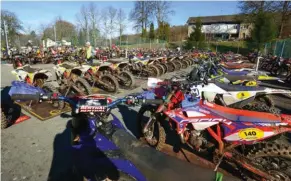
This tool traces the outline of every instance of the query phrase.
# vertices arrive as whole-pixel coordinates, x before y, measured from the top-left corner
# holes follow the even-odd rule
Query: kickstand
[[[29,108],[31,108],[31,105],[33,101],[32,99],[29,104]]]
[[[216,172],[223,159],[224,155],[224,153],[219,159],[219,160],[216,166],[215,167],[214,171]]]
[[[92,86],[93,88],[95,86],[96,80],[94,79]]]

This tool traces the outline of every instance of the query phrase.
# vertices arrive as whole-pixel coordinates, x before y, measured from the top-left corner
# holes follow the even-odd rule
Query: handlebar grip
[[[21,100],[25,101],[30,100],[35,100],[39,101],[40,97],[40,94],[12,94],[11,97],[12,100]]]
[[[142,102],[142,104],[162,104],[164,101],[161,99],[143,99]]]

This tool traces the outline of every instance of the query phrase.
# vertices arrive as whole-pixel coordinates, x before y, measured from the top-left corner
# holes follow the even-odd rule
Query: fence
[[[120,45],[123,48],[147,48],[151,49],[156,48],[166,48],[167,46],[167,42],[163,40],[154,40],[141,38],[137,38],[137,39],[129,41],[121,41],[121,43],[118,39],[116,42],[116,45]]]
[[[217,52],[225,53],[230,51],[235,53],[244,54],[244,55],[251,51],[251,50],[245,41],[208,41],[210,42],[206,41],[202,43],[196,42],[191,42],[191,45],[188,45],[188,48],[197,48],[201,49],[210,50]],[[186,45],[185,43],[184,41],[184,45]],[[190,46],[192,47],[189,47]]]
[[[270,54],[286,58],[291,58],[291,39],[285,39],[283,40],[278,40],[270,42],[271,43],[266,43],[264,49],[264,54]]]
[[[211,41],[203,42],[203,46],[197,42],[192,42],[191,45],[196,48],[209,49],[219,52],[224,53],[229,51],[240,54],[245,55],[257,49],[258,45],[258,44],[245,41],[215,41],[217,42]],[[284,57],[285,58],[291,58],[291,39],[286,39],[282,40],[276,40],[269,43],[263,44],[262,48],[260,51],[264,54],[270,54]]]

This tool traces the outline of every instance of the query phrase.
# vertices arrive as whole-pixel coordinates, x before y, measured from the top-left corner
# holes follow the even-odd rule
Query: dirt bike
[[[277,76],[283,77],[287,77],[289,69],[290,63],[291,65],[291,60],[289,59],[284,59],[281,57],[282,58],[278,59],[274,65],[271,70],[271,74]]]
[[[157,71],[157,76],[159,76],[163,75],[166,71],[164,67],[164,66],[161,65],[160,62],[155,59],[148,58],[140,59],[142,58],[138,59],[138,62],[142,63],[142,65],[146,66],[144,67],[149,67],[149,68],[153,67],[157,68],[158,72]]]
[[[186,180],[195,178],[197,180],[234,181],[239,180],[232,176],[224,175],[219,172],[214,172],[211,168],[206,168],[186,162],[155,150],[138,142],[125,128],[121,121],[110,112],[119,105],[124,105],[132,106],[140,104],[157,102],[157,100],[146,100],[130,95],[113,101],[109,95],[100,95],[96,94],[88,96],[65,97],[55,94],[45,94],[42,90],[38,90],[26,84],[14,81],[9,92],[12,100],[35,100],[40,102],[52,100],[63,100],[70,104],[72,108],[72,115],[65,114],[62,118],[71,118],[67,125],[70,129],[71,135],[72,163],[69,168],[72,167],[74,180],[110,180],[137,181],[156,180],[175,181],[178,179]],[[78,135],[78,139],[73,139]],[[70,143],[70,138],[66,140]],[[55,176],[50,178],[54,180]],[[150,157],[155,159],[147,159]]]
[[[56,77],[58,82],[60,86],[61,91],[64,96],[83,95],[88,95],[92,94],[92,90],[90,85],[89,84],[85,79],[81,77],[82,73],[83,72],[78,69],[76,64],[71,64],[61,63],[63,64],[58,64],[53,67],[55,71]]]
[[[131,89],[135,84],[135,79],[131,73],[129,72],[131,71],[124,70],[124,67],[128,66],[128,60],[118,59],[110,59],[105,62],[109,63],[111,63],[106,65],[108,66],[102,66],[104,67],[100,69],[97,71],[101,71],[103,74],[112,75],[116,78],[120,86],[121,86],[126,89]]]
[[[152,65],[146,66],[147,62],[143,60],[141,60],[135,57],[131,56],[130,55],[128,65],[124,66],[123,69],[124,70],[129,71],[135,75],[136,75],[140,77],[158,77],[160,72],[159,73],[159,69],[154,65]]]
[[[216,165],[215,171],[220,166],[223,161],[231,166],[240,174],[243,179],[251,177],[260,180],[291,180],[290,170],[291,164],[291,146],[278,140],[284,133],[291,132],[291,116],[282,114],[276,115],[269,113],[261,113],[253,111],[234,109],[206,101],[207,92],[202,92],[202,99],[195,105],[188,107],[181,106],[181,103],[184,98],[181,90],[178,85],[173,85],[169,90],[161,91],[156,91],[156,99],[161,101],[160,105],[158,103],[142,106],[138,113],[137,123],[140,137],[144,137],[148,144],[158,150],[163,149],[166,141],[166,134],[173,132],[179,140],[176,146],[180,147],[184,147],[196,153],[208,155]],[[144,117],[149,112],[149,118]]]
[[[181,61],[179,60],[183,59],[175,56],[169,56],[167,59],[167,64],[169,72],[177,71],[181,69],[183,65]]]
[[[36,68],[32,68],[30,65],[27,65],[16,68],[15,70],[11,71],[12,74],[16,76],[16,80],[23,81],[31,85],[33,85],[41,88],[47,92],[59,92],[56,86],[55,86],[50,82],[48,82],[48,80],[51,76],[52,78],[52,73],[50,71]],[[52,102],[53,107],[55,107],[59,109],[63,109],[65,105],[63,101],[59,102],[54,101],[56,102]]]

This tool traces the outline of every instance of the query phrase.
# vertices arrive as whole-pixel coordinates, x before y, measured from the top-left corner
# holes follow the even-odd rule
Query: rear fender
[[[282,122],[287,123],[290,127],[291,125],[291,115],[281,114]]]
[[[291,94],[291,91],[290,90],[276,89],[267,88],[263,91],[267,94]]]
[[[105,66],[100,66],[98,70],[99,72],[102,71],[100,72],[104,71],[113,72],[113,69],[108,65],[103,65]]]
[[[264,75],[259,75],[258,78],[259,81],[264,80],[279,80],[281,79],[277,77],[273,77]]]
[[[123,69],[124,67],[130,65],[128,63],[124,62],[119,64],[118,63],[118,68]]]
[[[22,76],[17,73],[16,70],[12,70],[11,72],[16,78],[16,80],[20,80],[21,81],[22,80]]]
[[[49,72],[50,73],[39,73],[35,74],[33,78],[33,82],[35,82],[36,79],[40,79],[47,80],[48,78],[52,76],[53,75]]]

